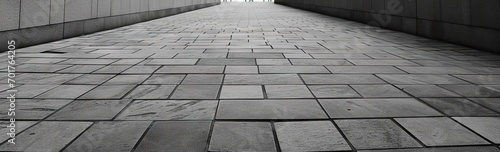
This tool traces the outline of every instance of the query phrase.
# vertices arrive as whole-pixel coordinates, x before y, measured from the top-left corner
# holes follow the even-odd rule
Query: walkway
[[[222,5],[107,31],[18,50],[16,115],[18,136],[15,145],[4,142],[0,147],[0,151],[131,151],[350,151],[375,150],[400,151],[407,149],[411,151],[500,151],[500,97],[500,77],[500,56],[441,42],[372,27],[349,21],[269,3],[224,3]],[[9,102],[5,99],[0,103],[2,125],[7,126]],[[1,128],[1,141],[7,140],[8,129]],[[7,57],[2,53],[2,63],[6,63]],[[10,93],[5,91],[0,94],[5,97]]]

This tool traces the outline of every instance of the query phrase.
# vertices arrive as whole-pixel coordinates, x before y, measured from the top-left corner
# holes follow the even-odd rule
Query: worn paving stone
[[[218,102],[217,100],[136,100],[127,108],[115,119],[120,120],[212,120],[214,117],[216,109]]]
[[[259,66],[259,72],[262,73],[269,73],[273,74],[284,73],[330,73],[325,67],[321,66]]]
[[[469,98],[470,100],[475,102],[488,108],[500,113],[500,102],[497,101],[500,101],[500,99],[498,98]]]
[[[174,92],[171,97],[171,99],[217,99],[217,96],[219,92],[220,85],[179,85]]]
[[[362,150],[359,152],[486,152],[484,151],[493,152],[500,152],[500,149],[490,146],[462,146],[458,147],[439,147],[425,148],[421,148],[401,149],[381,150]]]
[[[350,146],[335,127],[330,121],[305,121],[301,122],[279,122],[275,123],[276,133],[279,141],[280,147],[282,151],[347,151],[351,150]]]
[[[410,98],[397,98],[395,99],[319,99],[320,103],[332,119],[333,118],[362,118],[385,117],[405,117],[428,116],[441,116],[441,114],[430,107],[422,103],[417,100]]]
[[[134,66],[122,72],[122,74],[150,74],[154,72],[161,67],[159,66]]]
[[[187,75],[171,75],[157,74],[153,74],[152,76],[147,79],[147,80],[142,83],[144,84],[180,84],[185,77]]]
[[[132,66],[116,65],[108,65],[110,66],[106,66],[98,70],[93,72],[93,73],[102,74],[119,74],[127,69],[131,67]]]
[[[29,119],[34,120],[43,119],[56,111],[60,108],[66,105],[72,101],[73,100],[64,100],[44,99],[17,99],[16,102],[17,109],[16,110],[16,119]],[[4,99],[0,105],[1,107],[5,109],[9,109],[10,106],[8,100]],[[2,114],[0,117],[2,119],[11,119],[8,115],[7,110],[2,110],[0,113]]]
[[[135,85],[105,85],[107,86],[101,85],[92,90],[78,98],[81,99],[108,99],[106,100],[120,99],[127,93],[131,90],[134,89]]]
[[[393,148],[416,147],[422,147],[419,143],[408,134],[401,128],[392,121],[388,119],[361,119],[357,120],[335,120],[334,122],[338,125],[340,129],[355,148],[362,149],[378,149]]]
[[[303,84],[303,83],[300,78],[297,74],[261,74],[257,75],[226,75],[224,80],[224,84]]]
[[[15,94],[16,98],[25,98],[29,99],[33,98],[38,95],[43,93],[54,88],[58,86],[59,85],[24,85],[17,87],[14,89],[18,91]],[[10,96],[10,95],[12,92],[5,91],[0,93],[0,96],[6,97]],[[10,88],[7,86],[3,87],[6,88]]]
[[[417,75],[413,74],[399,75],[384,75],[378,74],[376,75],[383,79],[389,83],[394,84],[471,84],[467,82],[448,75]]]
[[[214,128],[211,139],[209,147],[209,151],[276,151],[276,148],[272,131],[271,124],[268,122],[215,122]]]
[[[46,119],[49,120],[112,120],[124,107],[132,101],[130,100],[75,100]]]
[[[258,85],[223,85],[222,88],[221,92],[220,99],[263,99],[264,97],[263,91],[262,90],[262,86]]]
[[[323,85],[328,84],[386,84],[385,82],[378,78],[372,75],[347,75],[327,74],[301,74],[301,76],[304,80],[306,84],[319,84]]]
[[[307,87],[308,86],[302,85],[265,85],[265,90],[268,98],[272,99],[273,98],[314,98],[313,96]]]
[[[399,66],[397,67],[409,73],[422,74],[474,74],[476,73],[467,70],[456,67],[409,67]]]
[[[440,87],[435,85],[397,85],[395,86],[401,89],[416,97],[461,97],[461,96],[457,94]]]
[[[500,128],[499,126],[500,122],[500,118],[496,117],[454,117],[452,118],[456,120],[460,123],[471,129],[473,131],[477,133],[491,141],[499,145],[500,141]]]
[[[450,116],[492,116],[499,115],[499,114],[471,101],[463,98],[421,98],[423,101],[437,109],[442,112]]]
[[[16,72],[34,72],[47,73],[54,72],[70,67],[70,65],[66,65],[48,64],[23,64],[16,67]]]
[[[118,76],[114,77],[103,84],[104,85],[124,85],[129,84],[127,85],[136,84],[140,84],[145,80],[151,76],[149,75],[116,75]]]
[[[352,98],[361,97],[359,94],[350,87],[347,85],[309,85],[309,88],[316,98]]]
[[[438,85],[441,87],[451,91],[465,97],[500,97],[500,89],[496,89],[500,87],[500,85]]]
[[[150,121],[102,121],[94,124],[73,142],[68,146],[63,150],[69,152],[84,151],[131,151],[139,140],[151,123]]]
[[[342,74],[404,74],[405,72],[398,69],[392,66],[326,66],[332,73],[337,74],[335,73]]]
[[[228,58],[251,58],[268,59],[275,59],[284,58],[284,56],[280,53],[253,53],[235,52],[231,52],[229,53],[228,54]]]
[[[175,74],[175,73],[179,74],[190,73],[223,73],[224,69],[224,66],[163,66],[163,67],[159,69],[156,73],[171,73]]]
[[[10,137],[10,135],[9,134],[12,127],[11,122],[9,121],[0,121],[0,125],[1,129],[0,128],[0,133],[3,134],[0,138],[1,141],[5,141],[9,139]],[[19,133],[32,126],[38,122],[36,121],[16,121],[15,124],[15,129],[16,133]]]
[[[156,121],[152,126],[144,137],[139,144],[135,151],[141,152],[152,151],[163,151],[167,152],[188,151],[205,151],[206,145],[209,137],[209,133],[211,125],[211,122],[207,121]]]
[[[75,78],[81,76],[81,74],[59,74],[39,73],[24,73],[17,76],[16,77],[16,83],[21,84],[41,84],[45,85],[52,84],[62,84]]]
[[[326,114],[321,108],[319,104],[315,100],[307,99],[290,99],[288,100],[221,100],[218,109],[216,119],[323,119],[327,118]]]
[[[256,63],[255,59],[229,59],[211,58],[201,58],[197,64],[198,65],[256,65]]]
[[[349,65],[353,65],[346,60],[342,60],[324,59],[290,59],[290,62],[294,65],[308,66],[317,65],[343,65],[341,66]]]
[[[153,59],[153,60],[147,63],[147,65],[194,65],[199,60],[197,59]]]
[[[224,72],[226,74],[257,74],[258,72],[258,67],[256,66],[226,66],[226,68]]]
[[[182,84],[221,84],[223,79],[224,75],[220,74],[188,74],[184,80],[183,79]]]
[[[2,144],[0,147],[0,151],[60,151],[69,143],[87,128],[93,123],[91,122],[42,122],[26,130],[15,138],[18,141],[24,141],[22,142],[16,142],[16,144]],[[46,140],[48,139],[58,139],[56,140]]]
[[[290,61],[287,59],[256,59],[256,64],[260,66],[267,65],[291,65]]]
[[[351,85],[351,87],[364,97],[409,97],[409,95],[408,95],[397,88],[391,85]]]
[[[114,77],[115,77],[115,75],[111,75],[95,74],[85,74],[83,75],[65,83],[66,84],[83,85],[99,85],[105,82]]]
[[[124,98],[131,99],[168,99],[168,98],[175,88],[177,86],[173,85],[139,85]]]
[[[489,85],[496,84],[500,84],[500,75],[453,75],[455,76],[469,82],[476,84],[485,84]]]
[[[79,97],[89,91],[96,87],[95,85],[60,85],[50,90],[35,97],[35,98],[44,99],[75,99]]]
[[[405,128],[412,134],[421,141],[427,146],[437,146],[470,145],[475,145],[488,144],[488,142],[454,121],[449,118],[440,117],[436,118],[396,118],[395,120]]]
[[[56,72],[59,73],[80,73],[84,74],[87,73],[91,73],[105,66],[101,65],[75,65],[58,71]]]

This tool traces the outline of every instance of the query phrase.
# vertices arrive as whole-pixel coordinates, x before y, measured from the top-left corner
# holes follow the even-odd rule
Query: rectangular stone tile
[[[289,59],[292,64],[295,65],[302,65],[306,66],[313,65],[340,65],[344,66],[349,65],[353,65],[346,60],[342,60],[324,59]]]
[[[345,53],[338,54],[328,53],[313,53],[309,55],[313,56],[316,59],[326,59],[324,58],[331,59],[371,59],[371,58],[363,54]]]
[[[48,64],[21,64],[23,65],[18,65],[16,68],[16,72],[33,72],[50,73],[55,72],[60,70],[63,69],[70,67],[70,65],[66,65]]]
[[[15,95],[17,99],[24,98],[33,98],[38,95],[43,93],[54,88],[58,86],[59,85],[21,85],[23,86],[16,87],[15,90],[17,90],[16,95]],[[6,97],[11,96],[9,95],[13,92],[10,92],[5,91],[0,93],[0,96]],[[6,89],[11,87],[5,86],[5,90]]]
[[[226,68],[224,72],[226,74],[257,74],[258,72],[258,67],[256,66],[226,66]]]
[[[174,59],[190,59],[207,58],[226,58],[227,54],[228,53],[200,53],[194,54],[196,53],[191,54],[181,53],[174,57]]]
[[[405,72],[398,69],[392,66],[326,66],[332,73],[356,74],[360,73],[361,74],[395,74],[402,73],[404,74]]]
[[[28,60],[22,63],[26,64],[54,64],[65,60],[67,59],[60,59],[44,58],[36,58]]]
[[[154,59],[147,63],[147,65],[195,65],[198,60],[199,59]]]
[[[35,98],[52,99],[75,99],[79,97],[92,89],[96,87],[96,85],[61,85],[57,87],[35,97]]]
[[[359,60],[349,59],[347,60],[356,65],[364,65],[371,66],[375,65],[386,66],[406,65],[413,65],[417,66],[419,65],[415,63],[408,60]]]
[[[256,75],[226,75],[224,80],[224,84],[303,84],[303,83],[300,78],[297,74],[260,74]]]
[[[94,65],[92,64],[101,65],[107,65],[117,61],[117,59],[69,59],[65,61],[64,61],[58,64],[72,64],[89,65]]]
[[[499,101],[500,101],[500,99],[498,98],[468,98],[472,101],[474,101],[474,102],[479,104],[485,107],[489,107],[488,108],[500,113],[500,102],[496,102]]]
[[[265,85],[265,90],[268,98],[272,99],[273,98],[277,98],[275,99],[282,98],[314,98],[314,97],[307,87],[308,86],[302,85]]]
[[[351,85],[351,87],[364,97],[410,97],[407,94],[395,87],[391,85]]]
[[[355,148],[360,149],[380,149],[393,148],[416,147],[422,147],[419,143],[408,134],[401,128],[392,121],[388,119],[360,119],[356,120],[335,120],[340,129]]]
[[[500,75],[454,75],[454,76],[469,82],[476,84],[488,84],[486,85],[500,84]]]
[[[92,73],[105,74],[118,74],[122,72],[131,67],[132,66],[122,66],[108,65],[110,66],[106,66]]]
[[[171,99],[217,99],[217,96],[219,91],[220,85],[179,85],[173,94],[172,93]]]
[[[249,53],[235,52],[231,52],[229,53],[228,54],[228,58],[251,58],[268,59],[273,59],[284,58],[284,56],[280,53]]]
[[[11,138],[9,134],[10,133],[11,133],[10,128],[13,128],[10,121],[0,121],[0,132],[2,135],[0,138],[1,141],[5,141]],[[15,132],[18,133],[19,133],[32,126],[38,122],[36,121],[16,121],[14,125],[15,125]]]
[[[465,97],[500,97],[500,85],[440,85],[440,87],[444,88]]]
[[[279,122],[275,123],[275,127],[281,150],[282,151],[350,151],[351,149],[346,141],[335,127],[332,122],[328,121],[306,121],[302,122]]]
[[[418,148],[400,149],[380,150],[362,150],[358,152],[458,152],[485,152],[485,151],[492,152],[498,152],[500,151],[498,148],[491,146],[460,146],[458,147],[442,147],[422,148]]]
[[[212,120],[214,117],[216,109],[218,102],[217,100],[136,100],[117,117],[116,120]]]
[[[300,59],[305,58],[312,58],[312,56],[308,54],[283,54],[285,57],[286,58],[290,59],[295,58],[293,59],[298,58],[302,58]]]
[[[222,82],[224,75],[220,74],[188,74],[184,80],[183,79],[182,84],[219,84],[219,86]]]
[[[112,120],[124,107],[132,101],[130,100],[75,100],[46,119],[49,120]]]
[[[135,85],[101,85],[85,94],[78,99],[104,99],[109,100],[116,99],[120,99],[127,93],[135,87]]]
[[[142,59],[129,59],[123,58],[117,61],[112,63],[111,65],[135,65],[143,62],[144,61],[146,60]]]
[[[102,121],[94,124],[86,131],[67,147],[66,147],[64,151],[72,152],[81,151],[131,151],[144,133],[148,128],[151,123],[150,121]],[[88,141],[91,140],[92,142]]]
[[[105,66],[101,65],[75,65],[58,71],[56,72],[59,73],[80,73],[84,74],[87,73],[91,73]]]
[[[60,108],[66,105],[72,101],[73,100],[55,100],[49,99],[45,100],[37,99],[16,99],[16,114],[15,118],[18,119],[25,119],[36,120],[43,119],[59,109]],[[10,102],[6,99],[2,99],[0,105],[1,108],[6,109],[1,111],[0,112],[0,118],[3,119],[10,119],[10,116],[8,116],[8,110],[6,110],[10,108]]]
[[[130,93],[124,98],[131,99],[168,99],[169,95],[172,93],[176,86],[177,85],[139,85]]]
[[[272,131],[271,124],[267,122],[215,122],[214,128],[210,142],[208,151],[276,151],[276,148]]]
[[[317,98],[350,98],[361,97],[357,92],[347,85],[309,85],[309,87],[312,92],[315,96]]]
[[[163,67],[159,69],[156,73],[182,73],[180,74],[189,73],[223,73],[224,69],[224,66],[163,66]]]
[[[93,85],[98,85],[103,83],[116,76],[114,75],[110,75],[92,74],[86,74],[79,77],[65,83],[65,84],[88,85],[95,84]]]
[[[221,100],[219,105],[217,114],[216,119],[265,119],[263,120],[272,119],[326,119],[327,117],[325,113],[321,108],[318,103],[314,100],[310,100],[306,99],[298,100],[300,99],[295,100],[289,99],[291,100]]]
[[[423,101],[437,109],[450,116],[492,116],[499,115],[499,114],[473,102],[464,98],[421,98]]]
[[[386,84],[385,82],[378,78],[372,75],[347,75],[327,74],[301,74],[301,76],[304,80],[306,84]]]
[[[493,142],[496,144],[500,144],[500,128],[499,126],[500,122],[500,118],[498,117],[454,117],[452,118],[456,120],[460,123],[464,125],[473,131]]]
[[[222,88],[221,92],[220,99],[263,99],[264,97],[262,87],[259,85],[223,85]]]
[[[117,76],[107,81],[104,85],[123,85],[127,84],[129,85],[136,84],[140,84],[148,78],[149,78],[150,75],[117,75]]]
[[[321,66],[259,66],[259,72],[262,73],[330,73],[325,67]]]
[[[160,151],[168,152],[189,151],[205,151],[207,142],[209,137],[209,133],[211,125],[211,122],[207,121],[156,121],[141,141],[135,151],[139,152]]]
[[[16,136],[16,141],[23,141],[21,142],[16,142],[16,144],[4,144],[0,146],[0,151],[60,151],[75,138],[93,123],[91,122],[40,122],[40,123],[26,130],[22,133]],[[58,139],[56,140],[46,140],[48,139]]]
[[[451,76],[447,75],[425,75],[407,74],[401,75],[397,74],[391,75],[386,75],[378,74],[376,75],[383,79],[389,83],[394,84],[469,84],[469,83]]]
[[[461,68],[455,67],[411,67],[399,66],[397,67],[409,73],[416,74],[475,74],[475,73]]]
[[[153,74],[152,76],[147,79],[147,80],[142,83],[145,84],[180,84],[183,80],[186,75],[182,74],[183,75],[171,75],[157,74]]]
[[[439,116],[443,115],[422,103],[417,100],[410,98],[398,98],[396,99],[320,99],[319,101],[329,115],[333,118],[360,118],[383,117],[404,117],[427,116]]]
[[[161,67],[159,66],[134,66],[128,69],[121,73],[124,74],[150,74],[154,72]]]
[[[201,58],[197,64],[198,65],[256,65],[256,63],[255,59],[229,59],[211,58]]]
[[[445,146],[468,145],[472,145],[489,144],[488,142],[454,121],[449,118],[443,117],[439,117],[437,118],[396,118],[395,120],[405,128],[412,134],[421,141],[427,146]]]
[[[20,84],[62,84],[77,77],[81,76],[81,74],[57,74],[37,73],[24,73],[16,76],[16,82]]]
[[[461,97],[461,96],[457,94],[447,90],[435,85],[396,85],[396,87],[397,87],[412,95],[416,97]]]
[[[266,65],[291,65],[290,61],[287,59],[256,59],[256,61],[257,65],[261,65],[259,66]]]

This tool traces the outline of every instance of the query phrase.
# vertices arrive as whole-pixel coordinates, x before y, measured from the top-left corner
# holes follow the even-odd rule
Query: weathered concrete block
[[[92,0],[92,4],[91,15],[92,18],[97,18],[98,16],[98,0]]]
[[[98,3],[98,17],[106,17],[111,15],[111,0],[99,0]]]
[[[84,21],[74,21],[76,22],[72,22],[64,23],[64,38],[68,38],[83,35],[84,33]]]
[[[417,0],[417,18],[431,20],[441,20],[441,0]]]
[[[403,17],[402,20],[402,31],[408,33],[413,34],[417,34],[417,19],[413,18],[409,18]]]
[[[53,24],[60,23],[64,22],[64,9],[65,5],[64,4],[64,0],[51,0],[50,5],[50,24]]]
[[[444,22],[454,23],[461,24],[470,24],[470,0],[441,0],[441,8],[442,8],[441,12],[442,18],[441,20]]]
[[[498,0],[478,0],[480,1],[475,1],[471,3],[471,24],[475,26],[478,26],[491,28],[500,29],[500,1]]]
[[[51,25],[29,28],[27,28],[19,30],[15,30],[3,32],[0,33],[0,41],[5,42],[8,40],[16,40],[16,46],[19,48],[47,42],[58,40],[63,38],[62,24],[53,24],[55,25]],[[7,43],[0,43],[0,48],[7,48]]]
[[[149,11],[149,0],[141,0],[140,7],[141,8],[140,11],[141,12]]]
[[[416,13],[417,13],[416,9],[417,3],[416,5],[416,0],[386,0],[386,10],[390,12],[393,15],[401,16],[406,17],[416,17]]]
[[[382,14],[386,14],[385,0],[372,0],[372,12],[374,12]]]
[[[130,13],[136,13],[141,11],[141,2],[143,1],[139,0],[131,0],[130,3]]]
[[[45,25],[49,24],[50,16],[49,18],[50,10],[50,0],[46,0],[28,1],[24,0],[26,1],[21,1],[21,5],[20,28],[34,27],[37,26]]]
[[[18,0],[1,0],[0,3],[0,21],[1,19],[0,26],[0,31],[4,31],[8,30],[17,29],[19,28],[19,23],[20,15],[19,17],[20,5],[20,1]]]
[[[87,34],[96,32],[100,31],[105,30],[104,22],[104,18],[96,18],[98,19],[85,20],[83,24],[84,24],[84,33]]]
[[[78,20],[90,19],[92,14],[91,13],[92,5],[92,1],[88,0],[66,0],[65,7],[65,22],[77,21]]]

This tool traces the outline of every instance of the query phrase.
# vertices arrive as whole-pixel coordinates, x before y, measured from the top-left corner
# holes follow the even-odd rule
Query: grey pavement
[[[2,126],[0,151],[377,151],[436,151],[500,151],[500,55],[388,30],[271,3],[224,3],[216,6],[88,35],[53,42],[18,50],[16,83],[18,91],[17,128],[18,133],[16,146],[5,142],[7,129]],[[8,125],[7,109],[9,105],[5,98],[0,104],[1,126]],[[7,53],[2,53],[1,63],[7,64]],[[7,96],[7,92],[3,90],[0,94]]]

